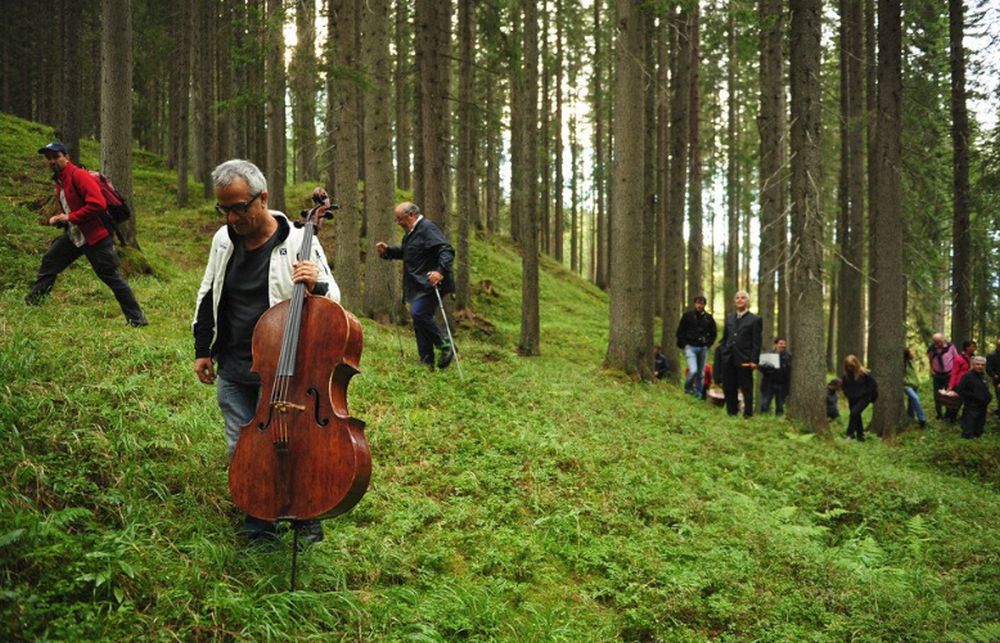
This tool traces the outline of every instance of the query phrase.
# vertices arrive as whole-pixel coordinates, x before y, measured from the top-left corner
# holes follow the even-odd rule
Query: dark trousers
[[[961,419],[962,435],[963,438],[979,438],[983,433],[987,412],[987,405],[973,404],[966,402],[963,407],[963,411]]]
[[[437,302],[436,296],[432,293],[427,293],[416,296],[411,302],[411,312],[418,351],[422,363],[433,364],[434,360],[434,347],[443,347],[444,343],[442,334],[434,319]]]
[[[127,320],[143,320],[143,313],[129,285],[119,272],[119,259],[112,240],[110,236],[93,245],[75,246],[66,234],[54,240],[43,257],[36,280],[30,289],[28,297],[34,299],[44,296],[51,291],[59,274],[81,256],[85,255],[99,278],[112,290]]]
[[[859,440],[864,440],[862,414],[866,408],[870,405],[870,401],[866,398],[861,400],[849,400],[850,410],[850,414],[847,431],[847,437],[855,437]]]
[[[737,392],[742,391],[744,403],[744,417],[751,417],[753,413],[753,369],[735,364],[730,360],[726,360],[723,364],[722,382],[728,415],[737,415],[739,405]]]
[[[950,372],[940,374],[936,373],[932,373],[932,379],[935,396],[935,406],[936,416],[939,420],[942,416],[942,405],[937,399],[936,392],[939,390],[948,388],[950,377]],[[957,410],[947,409],[947,417],[950,419],[954,419],[957,413]]]
[[[761,402],[761,413],[769,413],[771,400],[774,399],[775,403],[775,412],[777,416],[783,415],[783,407],[785,399],[787,396],[787,386],[782,383],[773,383],[766,386],[762,386],[761,393],[762,397]]]

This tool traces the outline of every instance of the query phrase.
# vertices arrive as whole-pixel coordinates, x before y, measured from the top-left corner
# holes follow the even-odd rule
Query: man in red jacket
[[[135,327],[144,326],[148,323],[130,287],[118,270],[119,261],[112,239],[100,216],[106,209],[106,203],[97,182],[90,173],[75,166],[70,160],[63,143],[53,142],[39,149],[38,153],[43,154],[52,170],[56,197],[61,205],[62,213],[52,216],[47,223],[65,229],[64,234],[54,240],[43,257],[36,280],[25,299],[28,305],[38,305],[51,290],[59,274],[82,255],[86,256],[99,278],[111,288],[129,325]]]

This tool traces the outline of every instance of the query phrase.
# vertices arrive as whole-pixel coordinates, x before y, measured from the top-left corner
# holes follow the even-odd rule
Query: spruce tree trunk
[[[641,276],[644,270],[641,247],[644,230],[644,147],[641,138],[644,134],[643,74],[645,19],[637,3],[630,0],[616,0],[615,91],[616,116],[613,122],[616,156],[613,170],[615,219],[611,228],[610,248],[611,252],[609,341],[605,366],[645,380],[652,377],[652,353],[644,325],[642,299],[646,296]]]
[[[552,247],[554,257],[559,263],[563,262],[564,213],[563,198],[564,187],[563,164],[563,129],[562,125],[563,113],[562,109],[564,96],[563,89],[563,9],[561,0],[556,0],[555,9],[556,32],[555,85],[556,89],[554,99],[555,103],[554,132],[555,147],[554,216],[554,227]]]
[[[101,0],[102,27],[101,34],[101,128],[104,135],[101,140],[101,171],[110,178],[126,201],[135,209],[132,168],[132,103],[131,99],[133,68],[132,37],[132,0]],[[127,246],[139,248],[136,237],[136,217],[132,217],[120,226]]]
[[[334,220],[336,228],[336,252],[334,262],[334,276],[341,290],[341,304],[349,310],[363,306],[360,278],[359,240],[360,236],[360,219],[358,191],[358,134],[357,93],[358,53],[354,46],[358,17],[354,0],[332,0],[330,5],[335,23],[332,35],[334,74],[330,97],[333,152],[332,182],[336,202],[341,206]]]
[[[685,210],[685,185],[687,181],[688,142],[690,129],[689,116],[691,79],[690,68],[691,55],[689,17],[687,9],[682,9],[672,18],[672,28],[676,31],[675,49],[677,53],[671,76],[670,145],[671,156],[670,177],[666,215],[663,222],[666,241],[665,261],[667,270],[663,281],[664,299],[662,305],[661,345],[667,358],[667,378],[675,380],[679,372],[675,335],[676,327],[684,306],[685,252],[683,229]],[[618,112],[629,109],[618,100]],[[616,158],[615,169],[623,164]],[[616,149],[623,154],[620,144]],[[620,113],[615,122],[619,122]]]
[[[500,122],[501,118],[497,113],[501,101],[497,101],[495,85],[492,78],[486,82],[486,113],[485,117],[486,137],[486,226],[488,231],[497,235],[500,231],[500,157],[502,153],[500,129]]]
[[[725,249],[723,291],[724,295],[724,311],[727,316],[733,311],[735,293],[739,288],[739,207],[738,142],[737,138],[738,124],[738,108],[737,103],[739,95],[736,79],[737,71],[736,28],[732,5],[730,4],[728,36],[727,86],[728,90],[727,111],[727,186],[726,191],[727,213],[727,241]]]
[[[215,3],[197,2],[194,18],[196,26],[194,30],[195,37],[193,50],[195,55],[194,75],[196,82],[195,104],[196,132],[194,155],[195,165],[195,178],[202,183],[202,197],[207,198],[211,197],[213,190],[211,179],[211,159],[214,155],[216,115],[215,101],[214,56],[214,19]]]
[[[538,19],[537,6],[534,0],[522,0],[521,4],[524,20],[523,48],[524,52],[522,79],[524,86],[524,98],[522,143],[524,147],[524,168],[521,175],[524,209],[519,216],[520,229],[519,237],[522,260],[522,308],[520,338],[517,351],[523,356],[540,355],[538,239],[537,179],[538,175],[537,141],[538,65]]]
[[[825,431],[825,386],[823,276],[823,254],[824,224],[820,204],[820,172],[821,90],[820,77],[822,0],[791,0],[790,46],[792,176],[792,272],[793,294],[790,348],[796,356],[795,367],[792,371],[791,394],[789,401],[789,416],[817,431]]]
[[[400,189],[411,189],[411,167],[410,150],[412,133],[411,128],[411,113],[412,108],[410,90],[412,86],[413,64],[410,53],[413,43],[409,0],[395,0],[395,26],[394,35],[395,41],[394,74],[395,122],[396,184]]]
[[[575,116],[571,113],[569,120],[569,140],[571,156],[571,176],[570,180],[571,196],[570,225],[570,270],[575,274],[581,274],[581,244],[582,236],[580,228],[579,195],[579,165],[580,147],[577,140]]]
[[[315,0],[295,0],[297,42],[289,68],[289,83],[291,88],[293,137],[294,145],[294,175],[296,181],[312,181],[318,179],[316,134],[315,121],[317,106],[317,94],[319,82],[317,61],[315,51],[315,19],[316,9]]]
[[[691,29],[691,69],[690,92],[690,160],[688,228],[689,232],[688,249],[688,299],[703,293],[704,282],[702,253],[704,244],[702,228],[702,169],[700,129],[701,125],[700,110],[700,13],[696,4],[692,12]]]
[[[539,140],[540,186],[539,215],[540,219],[539,232],[539,246],[541,251],[552,257],[550,216],[551,208],[551,136],[550,131],[551,113],[551,56],[549,50],[549,23],[550,13],[547,1],[541,0],[542,26],[540,40],[540,62],[542,69],[542,85]]]
[[[368,229],[365,271],[364,314],[382,323],[398,321],[401,317],[400,302],[396,274],[392,263],[381,259],[374,247],[377,241],[392,238],[394,225],[392,214],[394,203],[393,174],[392,127],[390,113],[389,0],[368,0],[363,6],[362,26],[364,35],[362,54],[365,73],[368,82],[364,94],[365,123],[366,135],[364,206],[367,212]]]
[[[191,65],[191,46],[192,0],[180,0],[180,6],[177,17],[177,50],[176,80],[171,97],[172,109],[175,113],[172,148],[177,171],[177,206],[186,207],[188,203],[189,116]]]
[[[285,122],[285,90],[286,86],[284,60],[284,37],[283,33],[284,13],[282,0],[267,0],[267,15],[268,27],[266,33],[267,50],[266,59],[267,117],[267,143],[266,148],[267,168],[264,172],[268,182],[269,199],[268,204],[271,209],[285,211],[285,187],[287,167],[286,133]]]
[[[846,355],[853,354],[864,359],[864,337],[865,321],[863,304],[864,284],[864,194],[865,188],[863,136],[864,119],[863,46],[863,7],[859,2],[852,0],[841,0],[842,46],[842,126],[843,130],[841,158],[842,174],[842,223],[839,228],[840,256],[838,275],[837,349],[835,353],[835,364],[841,364]]]
[[[458,309],[468,309],[470,300],[470,271],[469,248],[470,219],[476,216],[474,206],[477,186],[476,175],[475,104],[476,25],[475,20],[476,0],[458,0],[459,25],[460,65],[458,118],[459,142],[457,169],[457,197],[458,235],[456,289],[456,305]]]
[[[758,292],[758,314],[762,317],[763,336],[766,340],[776,335],[776,278],[781,262],[781,251],[783,212],[783,194],[785,183],[782,147],[786,138],[783,42],[784,20],[781,0],[762,0],[759,5],[760,43],[760,74],[761,94],[758,121],[760,140],[760,234]]]
[[[59,106],[61,110],[60,125],[62,140],[68,151],[68,155],[74,164],[79,164],[79,143],[82,133],[82,106],[81,102],[82,84],[82,73],[71,65],[62,65],[60,85],[63,90],[63,96]],[[64,0],[62,10],[61,23],[64,27],[61,42],[65,52],[80,52],[80,37],[82,14],[80,2],[73,0]],[[5,87],[9,81],[9,70],[5,64],[3,82]],[[3,111],[10,111],[4,107]]]
[[[877,312],[876,306],[878,285],[872,276],[871,259],[877,251],[874,240],[875,234],[875,206],[878,165],[876,147],[877,115],[877,88],[876,77],[877,61],[876,46],[877,36],[875,24],[875,0],[865,0],[865,13],[866,53],[865,58],[866,110],[866,141],[868,178],[867,189],[868,203],[867,238],[869,262],[867,276],[867,321],[865,338],[870,349],[870,330],[874,325]]]
[[[594,159],[593,180],[595,185],[596,217],[594,250],[596,257],[594,264],[594,281],[597,286],[603,289],[607,288],[608,267],[607,262],[608,255],[607,240],[607,214],[605,206],[606,200],[604,114],[603,106],[604,98],[603,72],[605,64],[602,55],[603,30],[600,13],[601,0],[593,0],[593,30],[594,50],[592,68],[592,93],[591,91],[594,135]]]
[[[450,195],[449,173],[450,159],[450,119],[451,107],[449,102],[451,47],[451,0],[418,0],[416,4],[418,50],[419,54],[417,59],[420,89],[419,105],[420,111],[419,123],[421,139],[419,152],[422,156],[421,174],[417,179],[422,179],[423,187],[419,190],[424,202],[419,204],[424,214],[439,224],[448,236],[450,225],[449,199]]]
[[[656,232],[657,244],[656,261],[657,267],[656,290],[656,314],[663,315],[663,306],[667,296],[668,260],[667,210],[670,205],[670,109],[671,97],[669,81],[669,70],[675,66],[676,46],[676,35],[670,13],[660,16],[657,59],[657,84],[659,85],[657,119],[657,156],[659,160],[657,168],[657,188],[658,194]],[[663,346],[669,346],[670,323],[664,318],[662,327]]]
[[[876,129],[876,154],[877,172],[876,197],[873,206],[873,245],[879,250],[871,255],[872,277],[878,284],[878,298],[872,302],[876,312],[869,344],[869,366],[879,382],[879,389],[885,392],[874,406],[871,429],[888,441],[893,438],[902,418],[902,397],[897,393],[903,388],[904,364],[900,357],[905,345],[905,324],[904,235],[901,231],[903,195],[901,171],[902,157],[901,134],[902,125],[901,0],[878,0],[878,119]]]
[[[952,319],[951,336],[954,341],[961,342],[972,338],[971,291],[971,236],[969,206],[969,168],[970,130],[966,104],[965,69],[965,56],[963,44],[964,24],[964,0],[949,0],[949,41],[951,80],[951,99],[953,163],[953,212]]]

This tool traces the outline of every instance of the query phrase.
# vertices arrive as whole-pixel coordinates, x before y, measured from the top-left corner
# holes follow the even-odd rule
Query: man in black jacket
[[[677,347],[684,350],[688,369],[688,374],[685,380],[685,392],[694,395],[700,399],[704,399],[704,369],[709,348],[715,341],[717,330],[714,318],[705,309],[707,301],[704,296],[698,295],[693,298],[693,308],[682,315],[676,333]]]
[[[726,317],[724,334],[720,345],[722,361],[722,380],[728,414],[732,416],[738,413],[738,393],[742,391],[744,403],[744,417],[753,416],[753,370],[757,367],[762,345],[762,319],[749,311],[749,294],[744,291],[738,291],[734,299],[736,311]]]
[[[996,414],[1000,418],[1000,337],[995,342],[996,349],[986,359],[986,372],[990,379],[994,393],[996,397],[997,405]]]
[[[974,356],[972,360],[971,370],[963,376],[955,390],[963,399],[963,411],[961,420],[962,432],[962,437],[967,439],[980,437],[983,433],[988,405],[992,397],[989,385],[984,373],[986,359],[980,356]]]
[[[435,288],[441,293],[449,293],[454,291],[452,272],[454,250],[441,230],[434,222],[424,217],[416,204],[404,201],[395,207],[394,216],[397,223],[405,232],[400,246],[389,246],[383,242],[376,243],[376,250],[382,259],[403,261],[403,298],[410,304],[419,357],[422,363],[434,369],[435,346],[441,351],[437,364],[438,368],[447,368],[454,356],[453,348],[439,329],[434,318],[438,303]]]

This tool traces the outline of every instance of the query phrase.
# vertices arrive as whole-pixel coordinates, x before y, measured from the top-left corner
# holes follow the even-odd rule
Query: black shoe
[[[131,327],[135,328],[147,326],[149,322],[144,315],[139,318],[135,319],[126,319],[126,324]]]
[[[263,547],[270,546],[277,542],[278,538],[277,523],[264,520],[250,516],[246,516],[243,523],[239,529],[239,533],[253,545]]]
[[[926,421],[919,421],[919,427],[922,429],[926,427]]]
[[[450,345],[446,345],[441,349],[442,351],[437,364],[438,368],[443,369],[448,367],[454,358],[454,348]]]
[[[29,292],[29,294],[25,296],[24,301],[25,304],[31,306],[38,306],[42,304],[47,294],[35,292]]]
[[[299,538],[300,546],[306,546],[320,542],[324,539],[324,534],[322,525],[319,520],[307,520],[303,521],[296,521],[293,528],[297,531]]]

